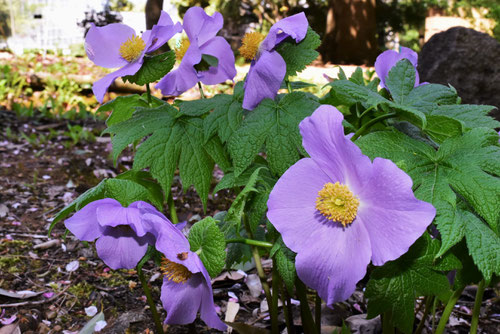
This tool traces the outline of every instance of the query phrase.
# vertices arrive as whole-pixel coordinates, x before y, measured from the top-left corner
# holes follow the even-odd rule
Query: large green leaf
[[[175,52],[172,50],[165,53],[153,56],[145,56],[143,64],[139,70],[134,75],[124,76],[123,80],[139,85],[144,85],[155,82],[159,80],[165,76],[173,67],[175,63],[176,59]]]

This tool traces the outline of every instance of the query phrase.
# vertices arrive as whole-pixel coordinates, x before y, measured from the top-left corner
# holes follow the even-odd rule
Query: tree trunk
[[[373,65],[377,54],[376,27],[375,0],[330,0],[327,15],[327,21],[325,33],[320,50],[321,55],[324,62],[331,62],[337,64],[359,64]]]
[[[147,0],[145,8],[146,22],[146,29],[149,30],[157,23],[160,17],[162,8],[163,8],[163,0]]]

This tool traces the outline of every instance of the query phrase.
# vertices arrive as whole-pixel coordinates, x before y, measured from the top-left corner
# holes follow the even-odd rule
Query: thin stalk
[[[486,286],[485,281],[484,279],[480,281],[480,282],[477,289],[474,307],[472,317],[471,323],[470,334],[476,334],[478,325],[480,310],[481,305],[485,288]]]
[[[267,302],[269,307],[271,320],[272,333],[279,333],[278,329],[277,314],[271,309],[272,299],[270,288],[267,282],[265,274],[262,266],[261,259],[259,254],[259,250],[256,246],[251,246],[252,251],[252,255],[255,262],[258,275],[261,281],[262,286],[265,292]]]
[[[397,114],[395,113],[390,113],[388,114],[382,115],[373,119],[369,121],[359,128],[356,132],[352,137],[351,140],[354,141],[360,136],[368,129],[375,124],[384,120],[387,119],[397,116]]]
[[[361,113],[361,114],[358,119],[361,121],[361,119],[373,109],[375,109],[375,106],[372,106],[370,107]]]
[[[170,191],[168,196],[167,203],[170,214],[171,221],[173,224],[177,224],[179,222],[175,207],[173,198],[172,191]]]
[[[431,327],[431,333],[433,333],[436,326],[435,327],[436,315],[436,310],[439,303],[439,299],[435,297],[432,306],[432,310]]]
[[[148,103],[151,108],[152,105],[152,101],[151,92],[149,84],[146,84],[146,88]]]
[[[241,243],[253,246],[268,248],[272,248],[273,246],[274,245],[268,242],[250,239],[241,238],[237,238],[235,239],[230,239],[226,240],[226,243]]]
[[[282,296],[283,302],[284,313],[287,330],[287,333],[291,334],[295,334],[295,328],[293,322],[293,317],[292,306],[289,294],[288,293],[287,288],[284,284],[280,284],[280,288]]]
[[[317,292],[316,291],[315,300],[315,322],[317,329],[317,333],[320,334],[321,332],[321,307],[322,301]]]
[[[444,333],[445,328],[452,311],[456,303],[461,295],[463,290],[466,287],[461,287],[453,293],[453,294],[448,301],[446,305],[440,320],[436,329],[435,334],[440,334]]]
[[[395,332],[393,323],[392,319],[392,315],[388,312],[384,312],[382,318],[382,333],[385,334],[394,334]]]
[[[431,308],[432,303],[434,299],[435,298],[431,297],[426,296],[424,299],[424,300],[421,305],[425,302],[425,306],[423,314],[419,324],[415,332],[415,334],[419,334],[421,333],[423,329],[425,324],[425,320],[429,313]]]
[[[149,248],[148,251],[138,264],[136,268],[138,275],[140,281],[143,289],[146,296],[147,301],[151,311],[156,328],[157,334],[164,334],[163,327],[153,299],[147,282],[144,276],[142,269],[143,266],[151,257],[153,253]]]
[[[287,88],[288,92],[291,93],[292,93],[293,90],[291,84],[289,80],[288,79],[286,80],[285,81]]]
[[[274,260],[273,262],[272,277],[272,298],[271,305],[269,305],[270,314],[272,315],[274,314],[276,318],[274,322],[272,321],[271,325],[272,325],[272,332],[275,333],[279,333],[278,320],[277,318],[278,314],[278,300],[279,292],[278,294],[279,287],[278,287],[280,283],[279,278],[275,264]],[[275,327],[273,327],[274,324]]]
[[[315,334],[319,331],[317,331],[309,305],[307,297],[307,290],[303,282],[296,278],[296,290],[297,296],[300,302],[300,309],[304,332],[306,334]]]
[[[201,99],[205,99],[206,97],[205,95],[200,81],[198,81],[198,85],[200,93],[200,95]]]

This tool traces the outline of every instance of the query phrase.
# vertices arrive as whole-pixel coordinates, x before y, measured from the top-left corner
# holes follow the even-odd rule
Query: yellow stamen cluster
[[[185,283],[193,274],[184,266],[180,264],[171,261],[163,257],[162,261],[161,268],[160,266],[162,272],[167,279],[172,281],[176,283]]]
[[[261,42],[265,39],[265,35],[258,32],[251,32],[245,34],[242,40],[242,45],[239,49],[240,54],[247,60],[251,60],[255,58],[259,49]]]
[[[180,46],[175,49],[176,59],[180,61],[181,61],[188,49],[190,45],[190,41],[187,39],[183,39],[180,45]]]
[[[128,62],[132,62],[136,60],[140,56],[142,52],[145,48],[145,43],[141,37],[134,35],[128,39],[121,45],[119,50],[121,57],[128,61]]]
[[[324,216],[328,219],[334,221],[341,223],[345,227],[353,221],[356,217],[357,211],[359,204],[359,199],[351,192],[347,186],[338,182],[334,184],[329,182],[325,184],[323,188],[318,192],[318,196],[316,200],[316,209]]]

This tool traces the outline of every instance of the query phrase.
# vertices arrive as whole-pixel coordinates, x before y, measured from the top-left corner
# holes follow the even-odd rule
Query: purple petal
[[[106,228],[103,235],[96,241],[96,248],[98,256],[112,269],[133,269],[146,253],[148,246],[148,242],[152,242],[150,237],[146,236],[139,238],[131,228],[127,226],[119,226],[114,228],[110,227]]]
[[[124,59],[122,58],[119,51],[120,47],[126,40],[135,35],[135,30],[126,25],[118,23],[114,23],[101,27],[99,27],[92,25],[87,34],[85,40],[85,49],[89,59],[97,65],[102,67],[111,68],[121,67],[129,63]]]
[[[366,179],[365,174],[369,173],[371,162],[352,141],[345,137],[342,124],[343,116],[336,108],[328,105],[322,105],[309,117],[305,118],[299,125],[300,131],[303,138],[303,146],[307,152],[323,171],[330,177],[333,182],[339,182],[347,185],[355,195],[360,192],[363,187],[363,183]]]
[[[186,12],[184,16],[183,27],[191,43],[195,42],[199,45],[202,45],[209,40],[215,37],[217,33],[223,27],[223,18],[221,14],[217,12],[210,16],[200,7],[191,7]]]
[[[409,48],[405,47],[401,47],[400,52],[401,57],[402,55],[402,59],[405,58],[409,60],[415,68],[416,66],[417,68],[418,60],[418,55],[416,52]]]
[[[355,290],[357,282],[365,276],[366,268],[370,261],[371,252],[369,235],[364,226],[355,220],[352,224],[345,228],[334,222],[326,221],[320,225],[308,239],[310,241],[298,249],[290,248],[297,253],[296,260],[297,275],[306,285],[318,291],[319,296],[331,307],[333,303],[347,299]],[[284,234],[283,241],[288,245]]]
[[[202,290],[202,293],[200,315],[201,318],[209,327],[219,329],[217,330],[223,331],[227,329],[227,327],[220,319],[217,314],[213,300],[213,294],[211,285],[211,281],[210,277],[201,260],[197,255],[196,257],[197,260],[205,281],[204,283],[207,287]]]
[[[76,236],[79,240],[86,241],[93,241],[102,235],[103,229],[99,224],[97,218],[96,211],[100,206],[108,207],[121,206],[119,202],[111,198],[107,198],[91,202],[77,212],[70,218],[65,221],[66,228]]]
[[[232,80],[236,74],[235,61],[234,55],[228,42],[222,37],[215,37],[204,44],[200,48],[202,54],[207,54],[216,57],[218,60],[218,67],[210,67],[208,71],[201,72],[202,77],[201,82],[207,85],[213,85],[221,83],[227,80]]]
[[[147,42],[146,45],[146,52],[152,52],[156,50],[166,43],[173,36],[178,33],[182,32],[182,26],[179,22],[174,25],[172,20],[169,15],[165,11],[161,11],[161,14],[157,24],[153,26],[148,38],[145,38],[145,34],[147,31],[143,34],[143,40]]]
[[[264,41],[262,42],[261,47],[264,50],[270,51],[271,50],[285,39],[291,37],[298,43],[304,39],[307,33],[308,27],[308,22],[305,14],[302,12],[283,19],[273,25],[270,30]]]
[[[147,212],[156,214],[160,216],[165,217],[153,207],[148,203],[141,201],[136,201],[125,208],[121,206],[107,207],[101,207],[97,209],[97,218],[101,227],[115,227],[121,225],[128,225],[133,229],[137,236],[142,237],[148,232],[151,232],[147,224],[145,225],[142,220],[142,215]]]
[[[372,176],[359,194],[360,204],[355,222],[362,223],[369,232],[372,250],[372,261],[374,265],[382,265],[386,262],[396,259],[408,251],[409,247],[421,236],[434,219],[436,211],[432,204],[416,199],[412,190],[412,179],[391,161],[383,158],[377,158],[373,161]]]
[[[197,313],[201,305],[204,292],[206,288],[203,275],[199,274],[194,274],[186,283],[176,283],[165,278],[164,277],[161,292],[161,300],[164,308],[167,312],[167,316],[164,322],[167,324],[185,324],[192,323],[196,318]]]
[[[94,95],[95,95],[97,100],[101,103],[103,102],[104,96],[109,86],[113,83],[116,78],[128,75],[133,75],[139,70],[142,65],[143,54],[139,59],[132,63],[128,63],[123,67],[107,75],[94,83],[93,88]]]
[[[268,98],[274,99],[286,74],[286,63],[278,52],[274,51],[263,51],[258,59],[252,62],[250,69],[244,84],[245,94],[244,92],[243,108],[249,110],[253,110],[263,99]]]

